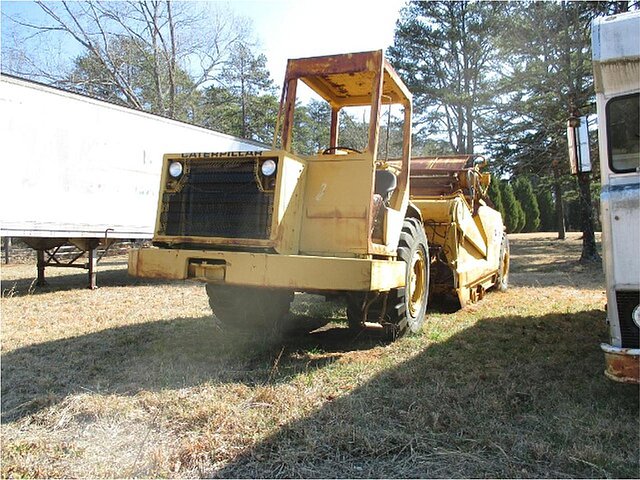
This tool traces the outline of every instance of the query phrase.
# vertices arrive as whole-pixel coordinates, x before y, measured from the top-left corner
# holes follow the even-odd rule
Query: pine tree
[[[473,153],[476,142],[476,127],[484,112],[483,108],[492,94],[492,76],[490,72],[493,63],[498,57],[494,40],[500,31],[500,22],[507,5],[501,2],[430,1],[426,2],[407,2],[396,25],[393,46],[388,49],[388,57],[414,96],[414,124],[416,132],[435,134],[448,139],[450,149],[458,153]]]
[[[556,230],[556,222],[555,207],[551,193],[548,189],[539,189],[536,196],[540,212],[540,226],[539,230],[547,232]]]
[[[525,220],[523,211],[520,203],[515,196],[513,189],[510,183],[505,181],[506,182],[501,182],[501,194],[505,212],[505,221],[508,233],[517,233],[521,231],[524,226]]]
[[[530,181],[527,177],[521,176],[515,180],[513,187],[514,193],[520,204],[523,210],[525,219],[523,228],[522,229],[523,232],[533,232],[537,231],[540,224],[540,212],[537,200],[533,191],[532,185]]]
[[[590,43],[590,24],[595,16],[627,9],[630,2],[562,2],[509,2],[510,16],[509,28],[503,29],[504,34],[497,40],[503,61],[509,63],[509,67],[503,69],[504,75],[498,81],[508,94],[498,97],[502,100],[482,118],[488,120],[483,124],[492,139],[485,147],[497,161],[497,165],[503,172],[517,174],[525,173],[553,177],[556,200],[563,196],[563,186],[560,182],[567,169],[567,141],[565,126],[568,117],[592,113],[593,83]],[[593,219],[591,203],[588,199],[589,185],[588,176],[581,175],[577,186],[581,195],[584,218],[582,260],[598,259],[593,231]],[[558,238],[564,238],[562,201],[556,201]]]
[[[255,54],[250,47],[242,43],[238,43],[232,49],[232,54],[224,66],[221,76],[222,87],[233,95],[234,102],[238,109],[238,117],[239,131],[234,135],[263,142],[271,141],[275,127],[275,118],[278,106],[275,87],[266,66],[267,60],[265,54]]]

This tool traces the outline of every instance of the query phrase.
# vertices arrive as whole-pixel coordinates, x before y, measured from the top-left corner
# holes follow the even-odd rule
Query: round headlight
[[[273,160],[269,159],[265,161],[264,161],[261,166],[261,170],[262,174],[266,176],[270,176],[275,173],[276,169],[276,162]]]
[[[176,178],[180,177],[183,171],[183,167],[181,163],[179,162],[172,162],[169,166],[169,173],[171,177]]]

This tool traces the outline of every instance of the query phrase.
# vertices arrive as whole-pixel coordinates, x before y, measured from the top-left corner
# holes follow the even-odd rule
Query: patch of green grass
[[[303,293],[297,293],[291,306],[291,311],[293,315],[300,317],[317,317],[335,320],[343,320],[346,316],[346,308],[341,302],[330,299],[326,299],[322,296]]]

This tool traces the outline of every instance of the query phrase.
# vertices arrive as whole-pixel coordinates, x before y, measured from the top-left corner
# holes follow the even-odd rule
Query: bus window
[[[615,98],[609,101],[606,106],[607,114],[607,130],[610,165],[612,171],[618,173],[634,172],[640,170],[640,94],[635,94]]]

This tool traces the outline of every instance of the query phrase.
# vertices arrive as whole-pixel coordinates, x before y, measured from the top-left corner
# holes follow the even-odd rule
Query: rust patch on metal
[[[606,366],[605,375],[610,379],[618,382],[625,383],[640,384],[640,356],[625,353],[623,349],[620,353],[613,353],[605,352],[605,362]]]
[[[153,240],[157,242],[165,242],[173,244],[180,243],[200,244],[214,247],[219,245],[232,246],[261,247],[269,248],[274,246],[274,242],[271,240],[251,239],[239,238],[213,237],[181,236],[176,236],[156,235]]]
[[[336,55],[290,60],[287,67],[286,80],[290,79],[311,76],[316,76],[319,74],[334,74],[366,71],[371,69],[368,62],[373,55],[382,55],[381,51],[367,52]]]

